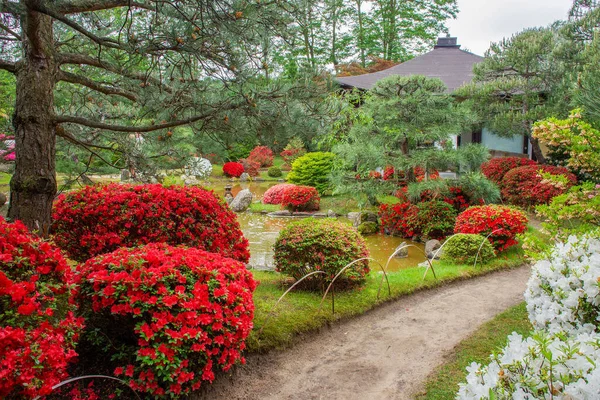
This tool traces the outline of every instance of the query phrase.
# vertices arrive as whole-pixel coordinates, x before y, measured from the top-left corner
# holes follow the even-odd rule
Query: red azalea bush
[[[89,356],[84,359],[99,358],[94,363],[110,368],[115,375],[127,381],[133,389],[149,394],[154,398],[181,396],[199,388],[204,381],[212,382],[216,370],[228,371],[237,361],[245,362],[241,354],[245,347],[245,340],[251,331],[254,307],[252,297],[256,284],[251,274],[241,262],[199,249],[172,246],[162,243],[130,249],[124,248],[89,260],[78,268],[80,282],[82,309],[89,322],[81,341],[81,353]]]
[[[274,156],[272,151],[269,147],[265,146],[256,146],[250,153],[247,159],[259,163],[259,167],[269,167],[273,165]]]
[[[264,193],[262,200],[262,204],[281,204],[283,199],[283,195],[286,190],[291,187],[296,186],[292,184],[282,183],[284,184],[278,184],[271,187]]]
[[[322,271],[326,274],[315,274],[303,281],[308,288],[318,290],[324,285],[329,283],[342,269],[350,263],[361,258],[369,257],[369,252],[364,240],[360,234],[354,228],[334,219],[314,219],[310,218],[291,223],[281,231],[274,247],[274,258],[276,270],[299,280],[308,273],[315,271]],[[346,270],[337,282],[352,285],[363,283],[365,278],[369,271],[369,263],[367,259],[355,264]]]
[[[281,202],[282,206],[292,211],[314,211],[319,210],[320,202],[320,197],[317,191],[314,187],[298,185],[294,185],[284,190]]]
[[[405,202],[391,205],[392,204],[381,204],[379,210],[380,224],[380,228],[382,232],[390,235],[411,238],[420,235],[421,233],[418,228],[417,219],[418,207],[405,200]]]
[[[259,171],[260,165],[259,163],[249,158],[245,159],[239,159],[238,161],[243,167],[245,172],[251,177],[255,177],[259,175]]]
[[[529,206],[543,204],[548,204],[552,198],[567,192],[569,188],[577,183],[576,176],[563,167],[559,167],[548,165],[528,165],[513,169],[506,173],[502,181],[501,187],[502,197],[507,201],[513,204],[525,206]],[[542,177],[540,170],[555,176],[562,175],[567,178],[567,184],[549,182]]]
[[[471,206],[484,204],[482,198],[478,201],[472,200],[468,194],[459,186],[451,184],[448,188],[449,193],[437,198],[453,207],[457,213],[459,213],[464,211]],[[436,196],[431,192],[426,190],[421,195],[421,201],[424,202],[435,200]],[[400,191],[396,195],[401,198],[403,194],[406,199],[406,191]]]
[[[497,184],[500,185],[505,174],[512,169],[523,166],[532,165],[538,165],[536,162],[527,158],[517,157],[501,157],[497,158],[494,158],[486,162],[481,165],[481,171],[488,179]]]
[[[244,171],[244,167],[241,163],[233,162],[228,162],[223,165],[223,173],[228,177],[233,177],[238,178],[241,176]]]
[[[457,216],[454,232],[458,233],[479,234],[485,237],[490,235],[488,239],[497,251],[502,251],[516,244],[515,238],[517,234],[523,233],[526,229],[528,220],[524,213],[513,208],[499,205],[472,206],[462,213]]]
[[[387,181],[388,180],[393,178],[395,171],[394,167],[392,166],[386,166],[384,170],[383,177],[383,179]]]
[[[379,180],[377,179],[382,179],[382,177],[383,177],[381,173],[377,171],[370,171],[369,174],[369,178],[372,179]]]
[[[71,270],[61,254],[59,249],[29,233],[21,222],[8,223],[0,216],[0,398],[29,398],[48,395],[52,390],[52,386],[67,378],[67,366],[77,355],[74,348],[84,321],[74,316],[75,307],[73,299],[74,293]]]
[[[167,188],[159,184],[145,185],[132,185],[111,184],[102,186],[88,186],[59,197],[54,206],[54,223],[52,227],[55,242],[75,260],[83,261],[97,255],[113,251],[120,247],[130,247],[153,242],[164,242],[173,245],[183,245],[200,248],[245,262],[249,259],[248,243],[241,231],[235,215],[213,192],[197,187],[171,186]]]

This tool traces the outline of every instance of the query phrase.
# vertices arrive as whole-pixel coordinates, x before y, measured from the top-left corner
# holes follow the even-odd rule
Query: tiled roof
[[[462,50],[457,46],[437,46],[432,51],[385,70],[373,73],[353,76],[335,78],[344,87],[351,87],[368,90],[373,87],[376,82],[381,79],[393,75],[401,75],[405,76],[414,75],[423,75],[429,77],[436,77],[441,79],[447,87],[450,93],[465,83],[471,82],[474,76],[472,71],[474,64],[483,61],[483,57]]]

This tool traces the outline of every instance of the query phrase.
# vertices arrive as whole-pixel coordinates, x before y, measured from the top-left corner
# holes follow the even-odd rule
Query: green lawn
[[[484,324],[471,336],[460,343],[446,364],[439,367],[427,380],[425,392],[416,397],[420,400],[449,400],[455,398],[459,383],[463,382],[467,374],[466,367],[474,361],[483,364],[487,364],[491,353],[506,345],[508,335],[514,331],[526,337],[532,328],[528,319],[525,302],[513,307],[498,315],[492,320]]]
[[[388,274],[392,293],[390,297],[384,282],[379,301],[376,296],[382,274],[374,270],[369,274],[366,284],[362,289],[335,294],[335,315],[331,311],[331,300],[327,299],[321,311],[318,310],[322,294],[306,292],[295,289],[286,296],[275,309],[275,303],[287,288],[289,284],[282,275],[273,272],[253,271],[255,278],[260,282],[254,295],[255,309],[254,328],[248,341],[248,349],[253,352],[259,352],[287,347],[293,344],[295,338],[302,333],[313,331],[334,321],[359,315],[383,303],[420,290],[436,287],[452,281],[470,278],[497,270],[523,265],[523,251],[518,248],[513,248],[485,266],[475,268],[471,265],[454,265],[442,262],[435,262],[434,266],[438,279],[434,279],[431,271],[423,281],[424,269],[416,267]],[[274,310],[272,315],[267,322],[269,313]]]

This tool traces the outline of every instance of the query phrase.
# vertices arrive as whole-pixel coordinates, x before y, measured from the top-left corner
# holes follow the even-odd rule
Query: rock
[[[396,253],[394,257],[397,258],[407,258],[408,256],[408,249],[407,244],[406,242],[402,242],[395,250]],[[402,249],[400,250],[398,252],[398,249]]]
[[[245,173],[242,173],[239,179],[240,179],[240,181],[244,182],[248,181],[250,177],[248,173],[244,172]]]
[[[360,223],[369,222],[374,222],[376,225],[378,222],[378,216],[376,213],[372,212],[362,212],[360,216]]]
[[[199,185],[199,181],[193,176],[184,175],[182,176],[184,185],[188,186],[192,186]]]
[[[268,214],[267,215],[271,217],[291,217],[292,215],[292,213],[288,210],[280,210],[282,211],[278,211],[272,212]]]
[[[317,213],[312,213],[312,217],[323,218],[327,217],[327,214],[323,212],[315,212]]]
[[[128,181],[131,179],[131,175],[129,170],[125,169],[122,169],[121,172],[120,180],[123,182]]]
[[[245,211],[249,207],[252,202],[253,196],[249,189],[245,189],[240,191],[230,204],[231,209],[235,212],[241,212]]]
[[[259,177],[255,177],[254,180],[256,182],[263,182],[264,180],[263,178]]]
[[[420,263],[419,262],[418,267],[425,268],[429,267],[429,262],[427,261],[425,261]]]
[[[436,256],[435,254],[439,248],[441,247],[441,245],[440,241],[436,240],[428,240],[425,245],[425,252],[427,256],[429,259],[433,259],[435,255],[435,259],[439,259],[441,255],[440,251]]]
[[[360,224],[357,229],[359,233],[363,235],[367,235],[377,233],[378,229],[378,227],[377,223],[370,221],[365,221]]]
[[[360,212],[350,212],[347,214],[347,218],[353,222],[354,227],[358,227],[358,226],[360,223]]]
[[[327,217],[332,218],[334,218],[338,216],[333,210],[328,210],[327,213]]]
[[[7,202],[7,197],[4,193],[0,193],[0,207],[4,206]]]
[[[277,182],[281,182],[281,183],[285,182],[285,179],[278,179]]]

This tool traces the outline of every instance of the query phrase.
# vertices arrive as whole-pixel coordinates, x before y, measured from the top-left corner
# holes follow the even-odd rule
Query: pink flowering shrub
[[[8,223],[0,216],[0,398],[31,398],[49,394],[53,385],[57,384],[68,377],[67,368],[77,355],[74,349],[83,323],[82,319],[75,317],[74,293],[71,270],[58,249],[52,245],[30,234],[25,226],[20,222]]]
[[[317,211],[320,207],[320,197],[316,188],[308,186],[298,185],[293,185],[284,190],[283,193],[281,202],[282,206],[292,211]]]
[[[252,295],[256,285],[251,274],[241,262],[199,249],[172,246],[162,243],[131,249],[122,248],[89,260],[78,268],[81,290],[81,307],[89,322],[82,340],[82,346],[90,357],[97,357],[116,376],[127,381],[132,388],[154,398],[180,397],[200,388],[203,382],[213,382],[216,371],[227,371],[237,362],[246,362],[241,354],[245,347],[245,341],[251,330],[254,310]]]
[[[88,186],[59,197],[54,206],[52,230],[55,242],[75,260],[84,261],[94,256],[113,251],[120,247],[130,247],[154,242],[158,242],[195,247],[220,254],[246,263],[249,258],[248,243],[241,231],[235,215],[213,192],[197,187],[186,187],[176,186],[164,187],[160,184],[136,185],[109,184],[102,186]]]
[[[283,199],[283,195],[286,190],[291,187],[296,186],[292,184],[282,183],[283,184],[278,184],[271,187],[264,193],[262,200],[262,204],[281,204]]]

